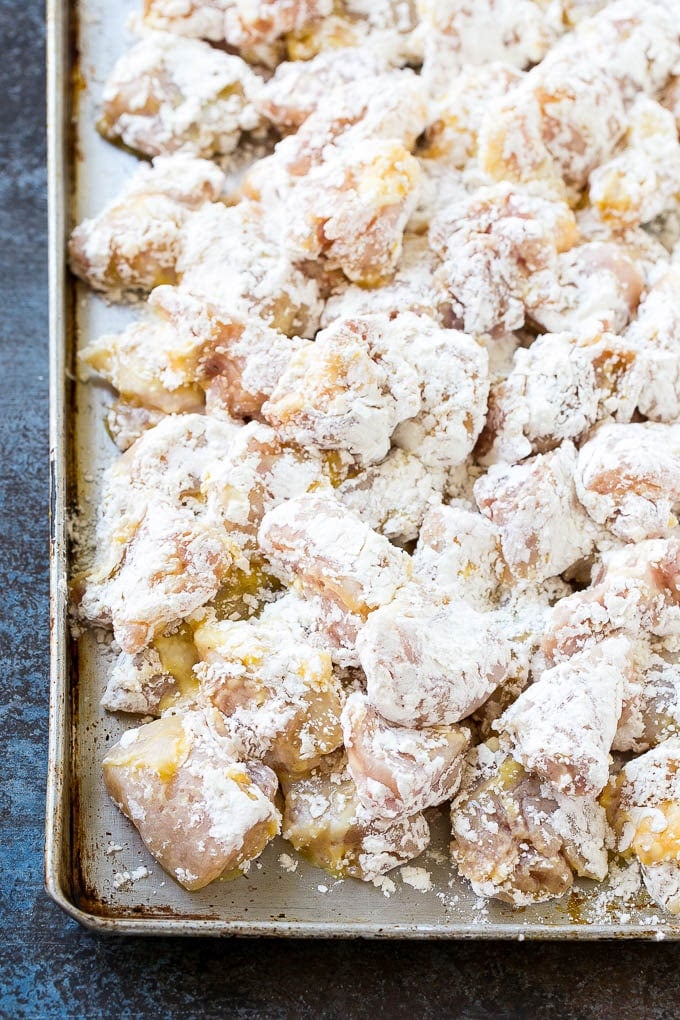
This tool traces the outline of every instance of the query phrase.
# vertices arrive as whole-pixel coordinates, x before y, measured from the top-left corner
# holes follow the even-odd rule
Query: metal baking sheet
[[[125,20],[141,6],[140,0],[84,0],[77,7],[51,0],[48,4],[49,76],[48,80],[51,320],[51,509],[52,647],[50,751],[46,827],[46,885],[51,896],[72,916],[93,929],[125,933],[158,934],[499,938],[680,937],[680,927],[643,898],[633,906],[610,899],[591,883],[579,883],[569,896],[550,904],[519,910],[477,899],[466,883],[452,876],[447,860],[448,827],[444,812],[432,812],[433,848],[412,864],[427,869],[433,886],[424,892],[408,886],[397,868],[382,889],[353,880],[337,881],[300,860],[294,870],[286,870],[278,859],[282,853],[297,856],[283,840],[274,840],[244,878],[214,883],[199,893],[188,893],[167,876],[148,854],[133,827],[108,801],[99,765],[106,750],[133,720],[106,714],[99,706],[107,665],[107,648],[91,631],[73,641],[68,628],[68,580],[95,514],[102,471],[116,453],[103,426],[104,410],[111,397],[105,388],[77,383],[74,376],[75,350],[104,331],[117,330],[135,314],[135,309],[108,306],[68,275],[64,249],[71,224],[97,211],[115,194],[136,163],[133,157],[101,140],[95,130],[99,92],[108,70],[130,41]]]

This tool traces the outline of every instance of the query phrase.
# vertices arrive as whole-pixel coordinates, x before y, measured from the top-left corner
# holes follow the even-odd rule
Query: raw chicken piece
[[[356,692],[349,695],[342,712],[342,726],[349,770],[356,785],[359,799],[371,816],[387,819],[408,816],[451,798],[459,786],[464,754],[469,747],[471,736],[467,728],[459,726],[438,726],[418,730],[391,725],[382,718],[363,694]]]
[[[478,333],[521,328],[525,318],[524,300],[532,275],[541,270],[556,270],[558,253],[568,250],[579,239],[573,215],[565,203],[520,191],[511,184],[504,182],[490,187],[481,187],[472,195],[447,207],[434,221],[430,230],[430,243],[443,257],[443,265],[436,278],[450,302],[452,323],[462,322],[467,332]]]
[[[635,348],[641,365],[638,404],[640,413],[652,420],[672,423],[680,419],[680,265],[673,265],[668,268],[648,291],[639,306],[637,316],[625,331],[624,340]]]
[[[147,32],[138,43],[118,60],[105,85],[102,100],[102,116],[98,124],[100,132],[110,141],[118,140],[145,156],[169,155],[177,151],[207,158],[227,155],[235,150],[244,131],[253,131],[262,123],[253,102],[263,83],[240,57],[225,53],[203,42],[163,32]]]
[[[152,165],[141,166],[129,180],[120,194],[94,218],[84,220],[72,233],[69,248],[71,269],[94,289],[104,291],[113,301],[176,279],[176,266],[181,250],[181,228],[195,209],[218,198],[224,183],[224,175],[213,163],[183,154],[155,159]]]
[[[109,676],[106,690],[101,703],[107,710],[158,716],[168,709],[182,705],[186,707],[195,703],[198,692],[198,684],[193,668],[198,659],[191,629],[185,624],[167,634],[159,634],[151,645],[135,655],[121,652]]]
[[[332,671],[330,655],[298,640],[295,631],[270,619],[265,623],[253,621],[212,621],[208,618],[196,628],[194,637],[200,660],[195,669],[200,685],[201,697],[226,716],[226,729],[243,750],[243,757],[261,760],[270,767],[292,773],[308,771],[319,764],[323,756],[342,744],[340,689]]]
[[[417,728],[455,723],[465,718],[481,705],[508,675],[511,659],[510,643],[500,633],[493,614],[480,613],[463,601],[437,602],[415,583],[405,587],[389,602],[371,614],[357,637],[357,651],[367,678],[368,701],[388,721],[399,725]]]
[[[225,42],[231,46],[245,48],[276,42],[279,37],[289,32],[302,30],[315,20],[330,14],[333,6],[332,0],[144,0],[144,17],[147,24],[155,28],[163,28],[181,35],[195,36],[215,42]]]
[[[602,880],[607,874],[607,854],[605,848],[607,829],[604,811],[593,797],[572,798],[557,793],[499,750],[497,741],[492,739],[469,752],[460,792],[451,807],[453,840],[452,855],[460,873],[470,881],[476,894],[495,898],[516,906],[524,906],[561,896],[571,888],[573,882],[572,867],[579,876]]]
[[[672,737],[626,764],[613,782],[606,795],[606,805],[610,819],[619,839],[618,848],[621,853],[635,855],[641,864],[643,879],[649,893],[658,904],[672,914],[680,914],[680,738]]]
[[[372,818],[361,805],[355,785],[348,770],[344,751],[325,757],[319,768],[306,776],[280,777],[285,800],[282,835],[313,864],[326,870],[336,877],[352,877],[370,881],[390,870],[417,857],[428,845],[430,838],[429,827],[423,815],[419,814],[390,821]]]
[[[619,425],[603,425],[580,450],[574,476],[578,498],[593,520],[604,525],[619,539],[632,542],[670,536],[677,525],[675,511],[680,505],[680,426],[667,426],[650,423]]]
[[[231,742],[219,736],[204,713],[194,712],[183,715],[170,715],[125,733],[102,761],[107,791],[120,809],[133,821],[148,849],[171,876],[191,892],[202,888],[219,877],[246,869],[279,830],[281,817],[273,802],[278,784],[274,772],[259,763],[243,763],[235,757]]]
[[[545,779],[563,793],[577,796],[598,795],[607,783],[609,775],[609,754],[621,714],[624,683],[631,670],[631,646],[625,638],[611,638],[572,656],[569,660],[546,671],[516,699],[496,723],[495,728],[499,734],[501,747],[526,769]]]
[[[284,437],[301,445],[324,450],[348,451],[362,466],[381,461],[389,450],[391,436],[398,423],[412,417],[420,410],[421,402],[417,376],[400,351],[377,331],[370,318],[344,321],[339,320],[319,333],[314,343],[302,348],[292,358],[262,410],[267,421]]]
[[[646,642],[637,642],[633,674],[624,685],[622,712],[613,746],[613,750],[643,752],[680,732],[680,667],[677,654],[668,653],[661,644],[658,650]]]
[[[295,582],[306,592],[319,595],[337,605],[341,610],[365,618],[377,608],[391,602],[399,588],[409,580],[411,572],[410,556],[371,529],[333,497],[310,494],[282,504],[264,516],[259,533],[259,543],[273,570],[280,573],[285,582]]]
[[[512,574],[518,578],[532,578],[538,581],[562,573],[593,550],[596,527],[578,503],[573,478],[577,462],[577,452],[570,442],[565,441],[558,449],[512,466],[496,464],[474,484],[475,498],[481,511],[498,529],[504,558]]]

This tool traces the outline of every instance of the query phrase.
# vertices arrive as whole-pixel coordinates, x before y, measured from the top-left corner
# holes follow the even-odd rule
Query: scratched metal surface
[[[584,883],[562,901],[517,911],[503,905],[478,901],[465,883],[453,877],[445,856],[448,833],[445,816],[433,814],[433,850],[415,863],[432,873],[432,890],[420,892],[403,883],[398,869],[391,875],[396,888],[388,897],[378,888],[354,881],[336,881],[300,860],[295,872],[284,871],[277,860],[282,851],[295,853],[280,840],[274,840],[246,877],[190,894],[174,883],[150,857],[133,827],[111,804],[102,785],[100,763],[106,750],[133,721],[102,712],[99,703],[109,662],[106,645],[87,632],[73,648],[66,640],[60,537],[57,533],[55,571],[57,668],[53,678],[53,767],[49,785],[47,863],[49,889],[61,904],[84,922],[103,929],[143,933],[341,935],[488,938],[571,938],[680,936],[680,926],[660,916],[660,911],[641,899],[632,910],[627,903],[604,911],[592,884]],[[53,164],[54,200],[77,221],[98,211],[118,190],[135,165],[135,158],[103,142],[94,130],[101,87],[108,70],[130,40],[125,28],[126,16],[138,8],[136,0],[83,0],[79,8],[75,138],[67,169],[73,179],[57,181],[60,166]],[[76,532],[86,547],[97,503],[102,471],[116,453],[103,425],[105,407],[111,398],[106,389],[77,383],[62,390],[61,365],[56,365],[54,400],[69,403],[54,418],[55,457],[71,453],[75,464],[68,492],[57,489],[56,530],[69,507],[77,509]],[[134,309],[110,307],[79,284],[67,294],[63,310],[57,293],[55,309],[65,311],[65,349],[53,357],[65,356],[64,371],[73,372],[73,350],[101,333],[117,330],[135,314]],[[55,116],[60,116],[59,101],[67,96],[65,84],[53,97]],[[54,3],[55,31],[64,13],[60,4]],[[143,866],[148,873],[134,882],[125,879]],[[74,184],[73,208],[65,210],[70,184]],[[68,226],[58,218],[52,220],[55,233]],[[62,266],[52,262],[57,288]],[[57,335],[62,325],[56,315],[52,324]],[[75,435],[71,449],[68,438],[72,421]]]

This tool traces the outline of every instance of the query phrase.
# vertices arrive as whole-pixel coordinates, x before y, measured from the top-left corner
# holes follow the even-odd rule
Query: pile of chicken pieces
[[[430,839],[427,809],[451,802],[452,862],[477,893],[521,906],[564,895],[578,876],[603,881],[614,857],[637,858],[651,898],[674,914],[680,912],[680,378],[680,2],[676,0],[146,0],[135,46],[117,62],[103,90],[100,133],[144,158],[120,195],[71,234],[73,271],[109,301],[138,303],[139,318],[121,333],[92,340],[80,354],[81,373],[116,390],[106,421],[120,454],[106,473],[93,565],[73,586],[79,620],[112,631],[117,656],[102,703],[108,710],[156,717],[128,731],[103,761],[106,788],[163,867],[190,891],[243,871],[278,832],[309,860],[335,875],[371,880],[423,853]]]

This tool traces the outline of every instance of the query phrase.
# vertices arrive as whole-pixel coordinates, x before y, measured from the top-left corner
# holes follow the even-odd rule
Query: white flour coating
[[[615,750],[640,752],[645,751],[680,731],[680,668],[677,653],[671,653],[663,647],[663,642],[650,643],[641,641],[635,645],[635,672],[624,685],[623,709],[613,746]]]
[[[368,701],[388,720],[402,726],[421,727],[455,723],[471,714],[507,676],[511,658],[509,642],[499,633],[492,614],[481,614],[463,601],[437,602],[415,584],[404,587],[391,602],[372,614],[358,635],[357,646],[361,663],[367,678]]]
[[[135,655],[121,652],[108,677],[107,686],[101,701],[102,706],[109,711],[114,711],[154,715],[157,714],[160,701],[164,693],[172,685],[173,680],[163,668],[158,652],[153,648],[147,648]]]
[[[175,278],[176,264],[181,251],[181,229],[194,210],[218,198],[224,183],[224,174],[211,162],[183,154],[157,158],[151,166],[143,165],[132,176],[119,195],[94,218],[85,220],[72,232],[69,248],[71,269],[93,288],[104,291],[113,300],[121,300],[137,291],[149,290],[154,286]]]
[[[442,474],[428,470],[419,457],[402,449],[392,449],[383,462],[369,467],[344,481],[335,491],[343,504],[374,530],[397,542],[411,541],[417,538],[429,505],[440,496],[444,481]]]
[[[257,47],[262,44],[272,43],[285,33],[302,30],[311,22],[332,12],[332,0],[236,0],[149,0],[145,7],[145,21],[150,27],[167,29],[178,34],[200,37],[215,42],[225,42],[235,47]]]
[[[641,413],[652,420],[672,423],[680,418],[680,357],[678,353],[678,342],[680,338],[680,265],[671,265],[649,290],[640,304],[637,316],[625,331],[624,339],[634,347],[641,365],[638,407]]]
[[[227,54],[201,41],[162,32],[147,32],[137,44],[119,59],[106,83],[102,98],[103,112],[99,130],[110,140],[119,139],[127,146],[147,156],[168,155],[178,151],[208,158],[230,154],[238,145],[242,132],[256,129],[261,121],[253,103],[263,83],[240,57]]]
[[[200,889],[222,873],[240,866],[259,853],[280,828],[280,814],[272,802],[278,783],[273,772],[263,766],[248,766],[239,762],[229,741],[220,737],[204,712],[194,712],[179,716],[168,716],[128,732],[127,739],[110,750],[104,760],[103,767],[108,792],[135,824],[150,851],[188,889]]]
[[[389,604],[398,590],[410,579],[411,571],[410,557],[371,529],[333,497],[311,494],[282,504],[265,515],[259,530],[259,543],[270,564],[289,583],[297,578],[303,590],[320,595],[339,605],[341,609],[364,616],[379,607]]]
[[[474,495],[480,510],[498,528],[504,558],[512,574],[517,577],[529,577],[538,581],[560,574],[592,551],[595,535],[595,526],[578,503],[573,479],[578,454],[570,442],[566,441],[554,451],[534,457],[514,466],[494,465],[474,485]]]
[[[591,649],[587,649],[542,674],[506,711],[494,726],[500,735],[501,746],[527,769],[547,779],[561,792],[578,796],[599,794],[609,778],[609,754],[621,715],[624,678],[630,667],[630,644],[623,638],[612,638]]]
[[[606,525],[617,538],[633,542],[653,538],[669,537],[677,525],[675,510],[680,504],[680,426],[665,426],[653,423],[619,425],[604,425],[580,450],[574,476],[578,498],[595,522]]]
[[[349,770],[356,785],[359,798],[369,814],[387,819],[416,813],[452,797],[459,785],[464,753],[469,748],[470,734],[466,728],[458,726],[414,729],[388,724],[371,705],[364,694],[355,691],[348,698],[342,710],[342,726]]]

